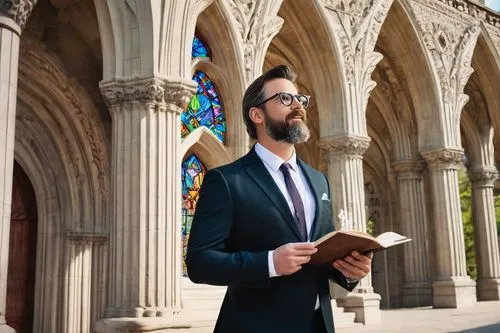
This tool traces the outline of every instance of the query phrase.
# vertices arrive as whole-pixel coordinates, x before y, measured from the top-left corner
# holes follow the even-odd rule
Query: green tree
[[[459,171],[459,186],[463,227],[465,244],[467,273],[474,281],[477,277],[477,270],[474,245],[474,228],[472,214],[472,189],[470,181],[467,175],[464,171]]]

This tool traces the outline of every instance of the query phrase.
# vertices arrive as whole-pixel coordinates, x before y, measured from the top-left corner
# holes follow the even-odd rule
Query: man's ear
[[[261,109],[256,107],[252,107],[249,111],[249,116],[252,121],[256,124],[260,124],[264,123],[264,115]]]

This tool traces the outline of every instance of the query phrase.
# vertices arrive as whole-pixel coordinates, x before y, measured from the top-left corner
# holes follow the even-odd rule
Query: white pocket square
[[[327,194],[325,193],[323,193],[321,199],[321,200],[326,201],[330,201]]]

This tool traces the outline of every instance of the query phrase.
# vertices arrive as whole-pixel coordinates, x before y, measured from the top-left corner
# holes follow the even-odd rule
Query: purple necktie
[[[283,173],[287,189],[292,199],[299,231],[301,236],[301,241],[307,242],[307,231],[305,215],[304,207],[303,203],[296,186],[291,176],[290,171],[291,166],[287,163],[283,163],[280,167],[280,171]]]

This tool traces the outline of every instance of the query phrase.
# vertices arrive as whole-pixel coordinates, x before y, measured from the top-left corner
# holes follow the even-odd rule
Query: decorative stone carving
[[[38,0],[2,0],[0,3],[0,15],[4,15],[12,19],[22,28],[23,30],[29,17],[34,7]]]
[[[468,173],[470,181],[474,184],[475,183],[483,183],[486,185],[493,186],[495,181],[499,176],[499,174],[497,170],[493,168],[494,169],[492,169],[470,170]]]
[[[440,149],[425,151],[421,153],[422,156],[431,168],[435,168],[458,169],[459,166],[463,164],[463,160],[464,156],[463,150],[459,149],[451,149],[443,148],[445,149]]]
[[[415,125],[411,118],[410,99],[403,88],[393,65],[388,57],[384,54],[384,58],[379,63],[375,72],[377,76],[377,83],[384,95],[391,104],[393,110],[398,120],[399,121],[408,125],[409,129],[412,133],[418,132]]]
[[[279,31],[283,24],[284,20],[276,15],[283,0],[226,0],[234,19],[243,44],[243,52],[245,72],[245,76],[248,83],[252,82],[255,77],[260,74],[267,49],[272,39]]]
[[[369,0],[356,1],[342,0],[323,0],[323,4],[326,9],[332,22],[340,43],[342,56],[341,58],[344,64],[346,79],[349,84],[353,84],[356,82],[361,82],[364,95],[368,98],[370,91],[374,88],[375,84],[371,79],[371,75],[376,65],[382,58],[381,54],[373,51],[382,24],[393,1],[381,0],[377,1]]]
[[[392,167],[394,171],[394,172],[401,173],[418,173],[422,172],[425,165],[424,161],[420,160],[401,160],[393,163],[392,162]]]
[[[95,243],[100,244],[104,243],[108,241],[108,235],[103,233],[81,232],[68,232],[67,235],[68,239],[73,242],[78,243],[87,243],[91,244]]]
[[[110,108],[129,102],[136,102],[152,104],[159,110],[170,110],[180,114],[185,108],[190,99],[196,90],[196,84],[194,81],[176,82],[168,81],[164,79],[154,77],[130,81],[117,81],[101,83],[100,88],[106,103]],[[166,108],[167,104],[175,105],[175,108]]]
[[[344,155],[361,157],[368,148],[371,140],[369,137],[342,136],[343,137],[337,137],[321,138],[320,144],[320,148],[325,151],[326,155],[331,154],[339,154]]]
[[[99,180],[98,185],[101,192],[106,194],[107,190],[107,182],[106,178],[108,167],[106,159],[104,144],[101,134],[98,133],[99,121],[96,114],[91,113],[88,106],[82,100],[82,93],[78,91],[78,85],[76,81],[68,80],[62,69],[57,66],[55,61],[39,48],[41,44],[34,45],[28,47],[21,43],[20,53],[24,56],[20,59],[25,62],[36,71],[37,74],[45,78],[48,84],[52,83],[57,86],[60,87],[68,103],[71,107],[67,111],[75,115],[79,121],[85,133],[92,156],[93,162],[97,170]],[[45,107],[54,107],[46,103]],[[23,75],[20,73],[20,80]]]
[[[470,98],[469,102],[465,105],[464,110],[473,119],[481,133],[489,133],[491,126],[491,121],[489,115],[486,101],[479,87],[480,86],[477,81],[477,75],[472,74],[470,81],[465,88],[465,92],[467,93]]]
[[[451,11],[447,8],[442,8],[442,5],[436,1],[432,2],[425,0],[425,4],[415,1],[409,2],[413,12],[415,19],[419,26],[424,43],[430,54],[433,60],[433,64],[439,77],[443,101],[446,103],[456,101],[456,105],[455,110],[460,111],[467,100],[467,96],[462,93],[465,85],[473,70],[471,66],[471,61],[472,55],[480,30],[478,21],[473,20],[471,25],[471,17],[464,14]]]

